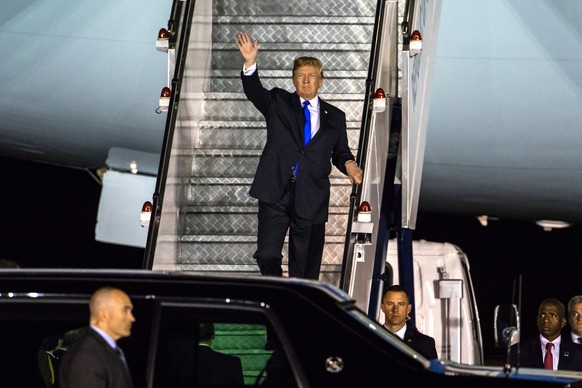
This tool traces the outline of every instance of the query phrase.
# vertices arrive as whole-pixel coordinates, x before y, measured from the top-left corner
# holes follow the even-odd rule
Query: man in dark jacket
[[[428,359],[434,359],[438,358],[435,342],[434,338],[421,333],[413,326],[409,326],[406,322],[410,319],[409,314],[412,308],[408,294],[402,286],[398,285],[394,285],[385,290],[382,300],[381,309],[385,315],[385,320],[384,327],[390,332],[402,340],[408,345]]]
[[[215,331],[213,323],[200,323],[198,355],[197,387],[238,387],[244,385],[242,366],[240,358],[213,350],[211,345],[215,337]]]
[[[582,371],[582,348],[578,345],[569,340],[565,340],[561,335],[561,330],[566,324],[565,307],[558,299],[551,298],[543,300],[538,310],[537,323],[539,333],[536,337],[520,341],[521,342],[511,348],[510,358],[512,366],[516,366],[534,368],[542,368],[552,370],[567,370]],[[517,347],[519,347],[519,361],[518,358]]]
[[[117,345],[117,340],[130,336],[132,324],[135,320],[132,312],[133,306],[127,294],[119,289],[108,287],[97,290],[90,299],[90,326],[82,337],[76,340],[65,354],[62,360],[59,375],[61,388],[134,388],[123,352]]]
[[[570,341],[577,344],[582,345],[582,295],[577,295],[572,297],[569,301],[568,306],[568,321],[570,328],[570,330],[565,331],[563,338],[564,341]]]
[[[352,183],[361,184],[362,172],[356,163],[348,145],[345,112],[319,97],[318,92],[324,81],[322,63],[319,59],[311,57],[299,57],[294,60],[292,79],[296,90],[292,93],[280,88],[266,89],[261,82],[256,61],[259,53],[258,41],[253,41],[245,31],[237,34],[237,45],[244,60],[243,70],[241,74],[244,92],[247,97],[266,119],[267,138],[249,194],[259,200],[257,247],[255,257],[262,275],[282,276],[282,250],[286,234],[289,229],[289,276],[318,280],[325,238],[325,224],[328,218],[331,164],[335,165],[342,173],[346,174]]]

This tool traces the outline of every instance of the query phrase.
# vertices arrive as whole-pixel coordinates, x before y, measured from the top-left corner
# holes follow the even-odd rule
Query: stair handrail
[[[379,62],[380,50],[382,43],[382,38],[384,31],[384,17],[386,5],[386,0],[378,0],[377,2],[374,26],[370,52],[370,56],[364,101],[362,119],[356,161],[361,169],[365,172],[366,162],[366,150],[368,146],[371,128],[373,101],[373,97],[375,92],[376,78]],[[351,264],[353,243],[351,235],[352,224],[361,198],[361,185],[352,185],[352,190],[349,201],[349,207],[348,220],[342,260],[342,266],[339,286],[346,291],[346,277],[348,268]]]
[[[416,7],[416,0],[407,0],[406,2],[403,20],[401,24],[401,28],[403,39],[403,51],[408,50],[410,39],[411,34],[410,33],[410,26],[414,18],[414,14]]]
[[[152,269],[161,216],[161,212],[171,155],[171,151],[178,112],[182,82],[188,49],[188,45],[196,0],[174,0],[172,6],[171,17],[168,23],[168,27],[171,35],[169,40],[176,39],[177,27],[181,26],[176,52],[176,58],[174,72],[171,84],[171,95],[168,109],[155,189],[153,195],[152,211],[144,255],[142,269]]]

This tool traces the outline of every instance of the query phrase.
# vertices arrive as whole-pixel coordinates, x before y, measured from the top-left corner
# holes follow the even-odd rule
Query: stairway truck
[[[414,290],[414,308],[415,322],[419,331],[434,338],[440,360],[449,360],[466,364],[483,365],[483,348],[479,316],[471,277],[468,258],[461,249],[454,244],[419,240],[412,243]],[[387,253],[385,274],[386,285],[399,284],[399,268],[397,240],[389,240]]]

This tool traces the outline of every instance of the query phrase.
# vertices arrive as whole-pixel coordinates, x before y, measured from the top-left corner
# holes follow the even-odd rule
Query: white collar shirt
[[[95,326],[91,325],[91,328],[97,332],[113,349],[116,349],[117,348],[116,341],[110,336],[105,332],[99,328]]]

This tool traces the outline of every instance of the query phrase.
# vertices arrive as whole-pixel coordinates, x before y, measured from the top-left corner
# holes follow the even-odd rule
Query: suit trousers
[[[257,262],[262,275],[282,276],[282,252],[285,236],[289,230],[289,277],[295,277],[318,280],[319,276],[325,237],[325,223],[315,224],[309,220],[298,217],[295,213],[295,183],[289,180],[283,197],[278,203],[270,204],[259,200],[258,223],[257,250],[254,256]]]

